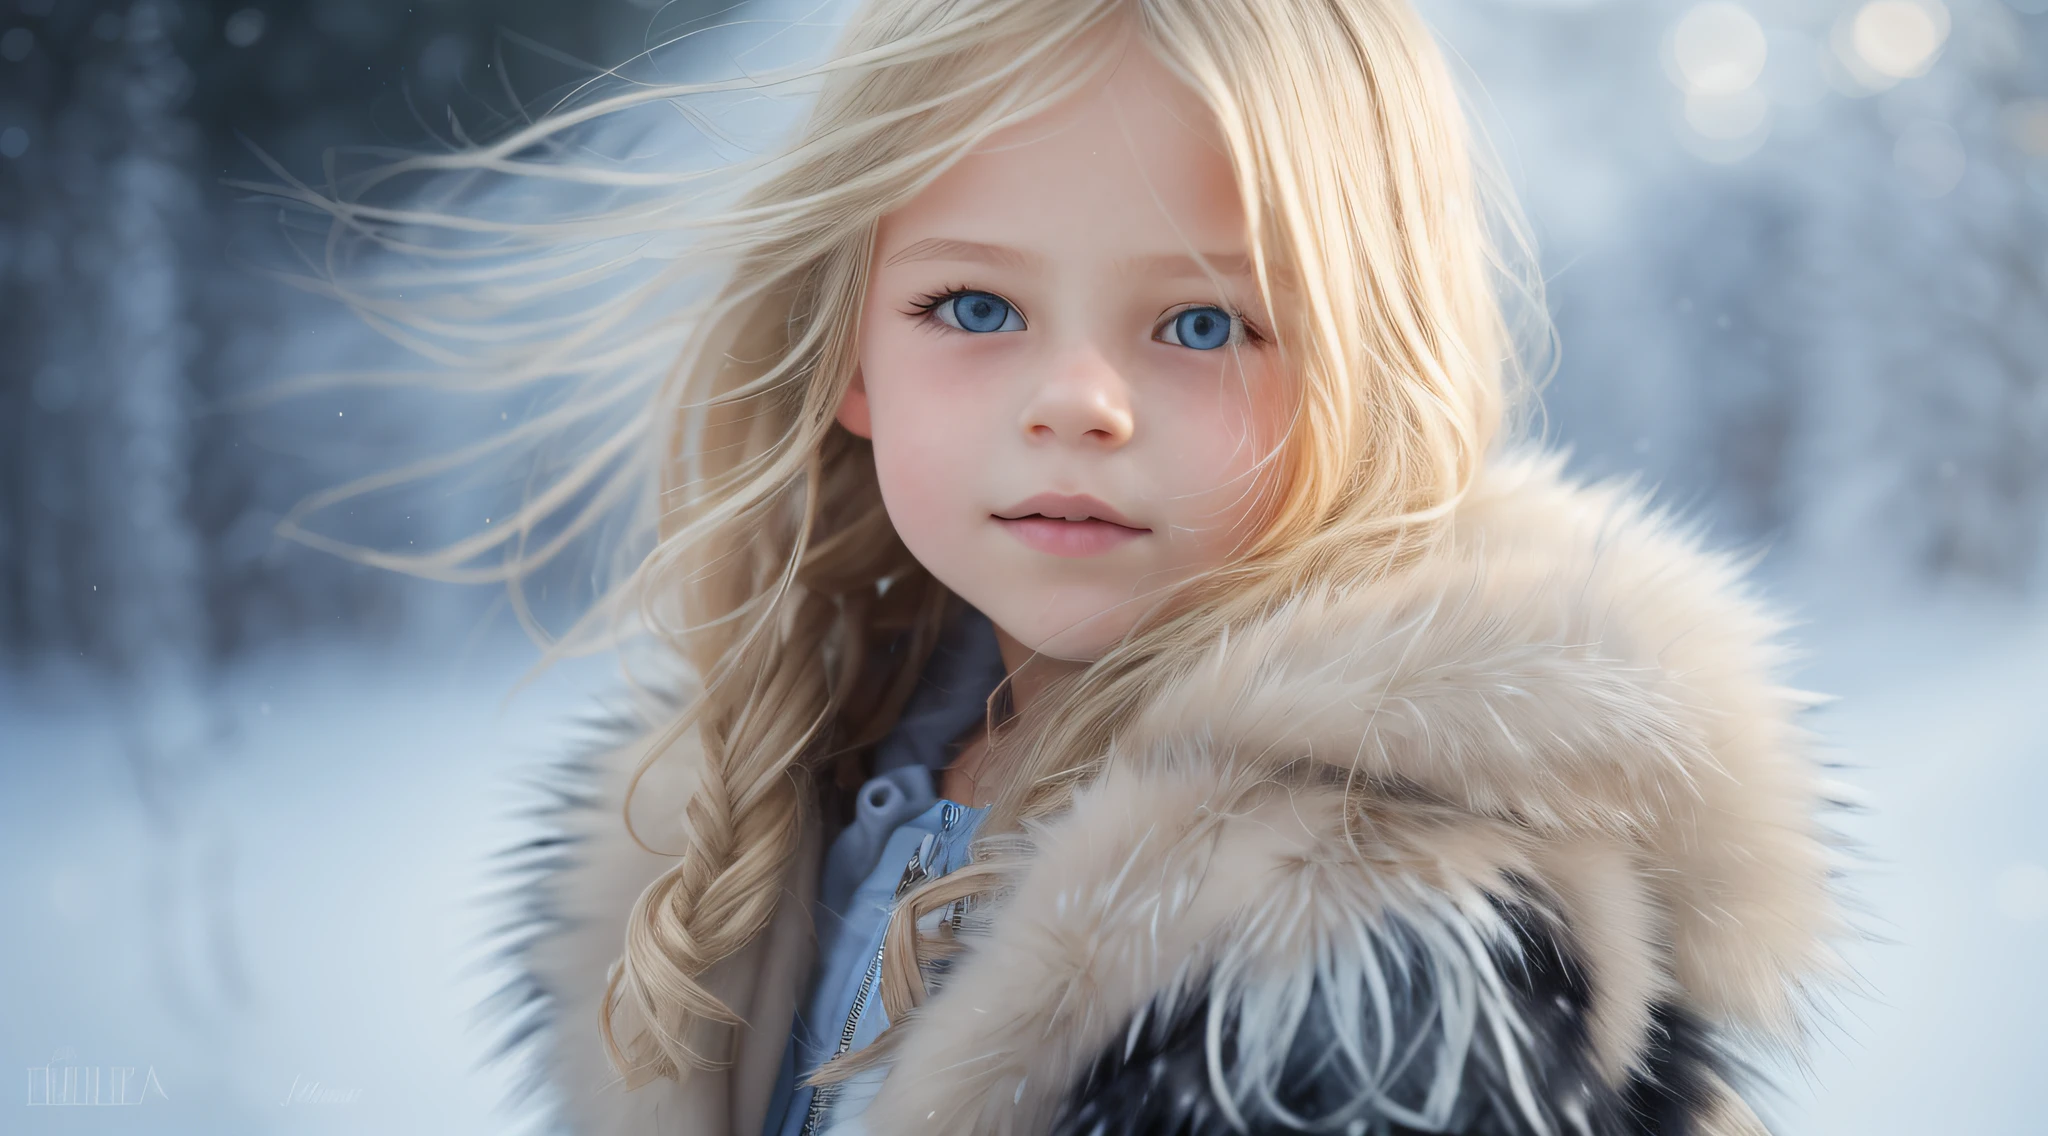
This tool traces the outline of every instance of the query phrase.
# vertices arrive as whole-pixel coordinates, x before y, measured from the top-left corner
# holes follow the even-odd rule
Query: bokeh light
[[[266,29],[266,17],[261,10],[254,8],[243,8],[229,16],[223,26],[223,35],[227,42],[236,47],[251,47],[261,39]]]
[[[1718,164],[1738,161],[1755,152],[1770,134],[1772,103],[1760,84],[1771,55],[1767,33],[1757,18],[1743,6],[1723,0],[1709,0],[1686,9],[1667,37],[1664,57],[1668,76],[1684,96],[1682,141],[1698,157]]]
[[[1760,91],[1752,87],[1726,94],[1689,94],[1685,101],[1686,122],[1704,138],[1722,141],[1736,141],[1757,133],[1767,122],[1770,111],[1769,102]]]
[[[2048,157],[2048,98],[2035,97],[2018,100],[2007,106],[2003,113],[2006,131],[2013,145],[2024,153],[2037,157]]]
[[[1730,95],[1749,89],[1762,73],[1768,54],[1766,36],[1757,19],[1741,6],[1721,0],[1711,0],[1688,9],[1673,30],[1671,53],[1675,82],[1689,95],[1717,96]]]
[[[1960,182],[1967,164],[1964,145],[1956,131],[1946,123],[1930,119],[1916,119],[1905,124],[1895,140],[1893,155],[1894,164],[1906,181],[1909,189],[1919,197],[1934,198],[1944,196]]]
[[[1870,0],[1838,20],[1831,43],[1840,63],[1857,83],[1871,91],[1885,89],[1900,80],[1925,74],[1938,57],[1950,31],[1950,14],[1941,0]]]

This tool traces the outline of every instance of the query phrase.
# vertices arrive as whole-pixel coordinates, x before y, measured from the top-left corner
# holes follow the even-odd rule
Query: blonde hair
[[[983,831],[998,834],[1056,809],[1097,770],[1112,735],[1161,678],[1310,578],[1392,571],[1432,539],[1521,403],[1532,357],[1551,342],[1533,257],[1505,187],[1476,158],[1452,79],[1430,32],[1402,0],[870,0],[827,63],[757,80],[646,87],[568,109],[498,142],[406,167],[557,178],[610,187],[629,200],[555,223],[489,225],[450,211],[374,208],[334,193],[303,193],[343,228],[391,244],[394,230],[480,233],[559,277],[617,282],[586,310],[549,321],[528,340],[461,357],[479,382],[507,386],[569,377],[573,393],[526,431],[526,439],[556,436],[630,404],[642,412],[592,443],[508,523],[423,557],[369,557],[444,578],[516,580],[586,528],[591,511],[658,483],[641,512],[654,544],[584,625],[632,612],[688,665],[698,690],[653,741],[634,779],[692,737],[703,754],[678,861],[637,899],[604,1002],[603,1036],[629,1086],[721,1063],[708,1045],[739,1019],[703,985],[706,972],[756,939],[771,917],[823,769],[846,764],[891,728],[952,599],[907,553],[884,514],[868,444],[834,425],[834,412],[850,377],[875,225],[992,132],[1042,111],[1104,72],[1114,45],[1097,31],[1120,19],[1215,110],[1248,211],[1254,266],[1277,319],[1276,337],[1300,393],[1282,496],[1258,542],[1047,697],[1055,704],[997,747],[1010,774]],[[535,150],[609,114],[803,80],[821,81],[810,117],[781,150],[715,170],[666,174],[585,165]],[[923,996],[914,915],[984,887],[993,876],[968,869],[911,895],[890,927],[896,962],[883,990],[892,1020]],[[464,262],[444,273],[469,307],[422,337],[562,291],[485,276]],[[414,329],[433,321],[415,282],[409,305],[328,286],[373,317]],[[618,247],[651,234],[680,240],[688,255],[650,271]],[[717,275],[707,297],[657,316],[658,300],[707,270]],[[621,1042],[613,1018],[628,1005],[641,1031]]]

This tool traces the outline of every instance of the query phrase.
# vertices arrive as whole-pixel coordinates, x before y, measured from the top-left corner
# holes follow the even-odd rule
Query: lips
[[[1042,494],[1028,499],[995,516],[995,521],[1028,547],[1047,554],[1065,557],[1085,557],[1099,555],[1152,531],[1131,523],[1128,518],[1098,499],[1082,495]]]
[[[1043,493],[1027,499],[996,515],[999,520],[1017,520],[1034,516],[1073,523],[1100,521],[1138,533],[1149,532],[1148,528],[1135,524],[1122,514],[1104,502],[1091,496]]]

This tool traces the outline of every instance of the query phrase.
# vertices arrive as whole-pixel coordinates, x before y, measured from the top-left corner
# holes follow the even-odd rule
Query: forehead
[[[1130,261],[1184,254],[1192,247],[1206,253],[1241,253],[1245,247],[1244,214],[1221,135],[1207,106],[1143,45],[1132,41],[1109,74],[1036,117],[1000,130],[953,166],[907,205],[882,219],[880,241],[884,255],[934,241],[986,242],[1067,260],[1079,255]]]

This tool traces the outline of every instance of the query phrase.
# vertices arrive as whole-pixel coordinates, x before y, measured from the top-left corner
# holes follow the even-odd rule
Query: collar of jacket
[[[1196,972],[1278,976],[1329,965],[1332,949],[1387,913],[1441,902],[1464,911],[1530,880],[1567,929],[1590,980],[1592,1060],[1613,1081],[1641,1066],[1659,1005],[1675,1004],[1720,1030],[1788,1038],[1805,990],[1835,971],[1829,942],[1841,929],[1821,814],[1827,803],[1799,712],[1818,699],[1780,684],[1783,625],[1743,583],[1744,563],[1712,552],[1624,484],[1578,485],[1563,477],[1561,455],[1530,453],[1495,459],[1455,515],[1448,538],[1400,575],[1365,583],[1309,581],[1273,615],[1218,644],[1203,664],[1158,692],[1072,807],[1002,851],[1010,886],[978,916],[943,985],[895,1035],[889,1075],[867,1113],[877,1133],[951,1132],[1041,1129],[1089,1060],[1154,1001]],[[596,1008],[634,896],[673,860],[634,847],[618,829],[618,794],[640,750],[628,744],[567,766],[554,810],[561,830],[530,865],[510,1001],[546,1030],[540,1064],[582,1132],[703,1131],[755,1136],[810,955],[800,916],[815,885],[816,840],[790,877],[786,907],[759,946],[714,976],[747,1021],[731,1070],[621,1093],[595,1039]],[[635,817],[679,817],[692,777],[684,759],[644,780]]]

